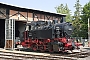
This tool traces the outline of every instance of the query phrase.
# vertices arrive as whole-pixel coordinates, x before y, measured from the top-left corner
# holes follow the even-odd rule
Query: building
[[[44,21],[50,20],[54,20],[55,19],[61,21],[62,17],[63,17],[67,16],[63,14],[60,14],[48,12],[38,10],[25,8],[19,7],[14,6],[1,3],[0,4],[0,29],[1,27],[0,32],[0,48],[5,48],[3,47],[8,48],[13,48],[14,46],[14,41],[17,36],[18,38],[18,30],[20,34],[24,32],[25,28],[25,24],[28,22],[42,20],[46,20]]]

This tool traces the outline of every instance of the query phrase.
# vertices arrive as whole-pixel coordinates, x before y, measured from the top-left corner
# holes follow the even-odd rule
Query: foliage
[[[77,0],[77,3],[75,5],[76,11],[74,13],[74,17],[73,26],[75,27],[74,31],[73,36],[79,37],[88,38],[88,19],[90,16],[90,2],[88,2],[88,3],[84,5],[82,12],[82,16],[80,13],[81,13],[81,8],[82,8],[80,4],[79,5],[79,0]]]
[[[67,4],[65,6],[62,4],[58,5],[60,6],[55,7],[55,8],[57,12],[57,13],[66,14],[67,16],[66,15],[66,20],[67,22],[71,22],[72,21],[72,17],[71,16],[70,11]]]
[[[74,27],[73,35],[71,36],[76,37],[82,37],[81,34],[82,29],[81,31],[82,25],[81,14],[81,10],[82,8],[79,2],[79,0],[77,0],[74,7],[75,7],[76,11],[74,13],[73,19],[72,23]]]
[[[84,25],[82,27],[83,29],[82,30],[84,33],[84,37],[87,38],[88,38],[88,18],[90,18],[90,1],[84,5],[82,13],[82,20]]]
[[[82,18],[84,23],[87,24],[88,24],[88,18],[90,18],[90,0],[83,8],[82,14],[83,14]]]

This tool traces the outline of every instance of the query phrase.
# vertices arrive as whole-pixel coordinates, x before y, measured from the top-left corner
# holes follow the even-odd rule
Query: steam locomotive
[[[50,21],[32,21],[31,23],[27,23],[26,26],[26,28],[24,34],[24,41],[20,41],[22,42],[20,44],[24,47],[32,49],[33,51],[37,51],[38,50],[42,52],[46,51],[53,52],[57,52],[71,50],[78,49],[78,48],[81,44],[77,42],[74,42],[73,39],[70,38],[71,35],[73,31],[73,27],[71,23],[69,22],[61,22],[57,20],[52,20],[52,22]]]

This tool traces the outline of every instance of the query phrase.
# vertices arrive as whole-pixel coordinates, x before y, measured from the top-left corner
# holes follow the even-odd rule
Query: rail
[[[54,54],[48,53],[44,53],[30,52],[16,51],[2,50],[0,50],[0,59],[4,59],[11,60],[9,59],[14,60],[41,60],[39,59],[44,60],[64,60],[62,59],[71,60],[77,60],[79,58],[84,58],[88,56],[90,56],[90,53],[86,52],[75,53],[71,54],[64,54],[60,53],[62,54],[56,53],[52,53]]]

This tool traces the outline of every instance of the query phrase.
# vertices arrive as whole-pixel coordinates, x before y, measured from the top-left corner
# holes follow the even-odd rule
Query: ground
[[[81,47],[82,52],[83,51],[86,51],[90,53],[90,47],[86,46],[85,47]],[[90,56],[87,57],[78,59],[79,60],[90,60]]]

